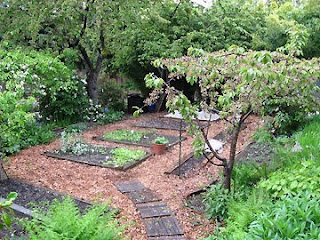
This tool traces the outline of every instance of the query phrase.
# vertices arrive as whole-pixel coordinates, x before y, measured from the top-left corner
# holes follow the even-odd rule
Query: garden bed
[[[203,155],[198,158],[195,157],[193,153],[191,154],[189,154],[182,158],[180,168],[178,163],[168,174],[172,174],[180,176],[186,176],[188,173],[189,172],[198,168],[204,161],[206,159],[204,155]]]
[[[125,130],[117,130],[115,131],[101,136],[95,137],[93,137],[93,139],[98,140],[112,142],[121,144],[134,145],[140,146],[149,147],[153,144],[154,140],[158,137],[165,137],[169,142],[167,146],[170,147],[175,145],[179,143],[180,141],[180,137],[178,136],[159,134],[154,133],[154,131]],[[186,139],[186,137],[182,135],[182,141]]]
[[[55,158],[59,159],[72,161],[85,164],[113,169],[118,170],[125,171],[134,167],[146,160],[146,159],[152,155],[148,152],[144,152],[140,150],[132,150],[121,148],[108,148],[99,146],[91,145],[86,145],[92,147],[92,150],[80,154],[82,155],[78,155],[71,152],[65,152],[61,150],[56,150],[44,152],[44,155]],[[135,159],[125,160],[124,161],[117,159],[115,153],[116,149],[126,151],[131,151],[126,155],[133,155],[136,153],[133,151],[140,151],[139,153],[140,157]],[[142,156],[142,152],[144,153]]]
[[[135,127],[148,128],[162,129],[169,130],[180,130],[180,126],[182,131],[186,131],[189,126],[189,124],[188,123],[184,121],[171,119],[163,118],[156,118],[152,119],[143,121],[140,121],[134,125]],[[208,127],[209,125],[208,123],[204,123],[202,122],[198,125],[202,128]]]
[[[263,164],[264,163],[270,163],[271,160],[274,154],[274,152],[272,146],[268,143],[259,143],[253,142],[249,144],[236,156],[237,162],[245,163],[248,162],[254,162],[259,165]]]

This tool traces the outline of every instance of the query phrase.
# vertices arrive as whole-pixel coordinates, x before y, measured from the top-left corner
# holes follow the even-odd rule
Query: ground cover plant
[[[50,205],[48,211],[39,210],[35,210],[35,217],[29,221],[25,221],[22,223],[26,230],[29,236],[29,239],[40,240],[44,239],[60,240],[75,239],[82,240],[109,240],[122,239],[123,233],[125,226],[120,226],[118,221],[115,217],[115,212],[110,210],[109,205],[96,205],[85,211],[85,213],[81,213],[74,201],[70,198],[66,198],[62,201],[56,200]]]

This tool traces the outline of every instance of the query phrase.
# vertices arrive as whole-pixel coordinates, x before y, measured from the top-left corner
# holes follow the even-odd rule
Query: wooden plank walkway
[[[150,189],[145,187],[141,182],[137,181],[126,181],[122,182],[115,182],[114,184],[120,192],[124,193],[132,200],[140,214],[143,220],[143,222],[146,228],[148,239],[153,240],[185,240],[183,231],[180,227],[176,218],[171,210],[164,201],[163,203],[160,198]]]

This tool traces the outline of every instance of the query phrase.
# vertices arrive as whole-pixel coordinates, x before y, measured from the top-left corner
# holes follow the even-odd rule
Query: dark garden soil
[[[199,168],[197,167],[187,173],[188,177],[179,177],[173,174],[164,174],[177,166],[179,159],[179,145],[173,146],[163,154],[150,156],[146,161],[127,171],[117,171],[113,169],[87,165],[69,161],[60,160],[42,155],[46,151],[51,151],[60,147],[60,142],[57,140],[47,145],[40,145],[23,150],[18,154],[9,157],[9,161],[4,166],[9,176],[24,180],[34,184],[56,190],[90,202],[97,200],[103,202],[113,198],[109,206],[120,209],[121,224],[131,223],[125,233],[129,240],[147,240],[147,235],[143,221],[137,209],[129,197],[121,193],[113,184],[118,181],[131,181],[135,179],[139,181],[161,198],[176,215],[177,220],[185,234],[185,239],[196,240],[204,238],[214,230],[214,223],[207,220],[204,214],[200,214],[186,206],[185,199],[192,193],[212,183],[212,179],[218,177],[220,168],[210,164]],[[139,122],[154,120],[159,121],[159,118],[164,113],[154,114],[143,114],[137,119],[130,119],[90,129],[84,132],[82,137],[86,142],[98,145],[103,143],[93,140],[92,136],[100,136],[107,132],[111,132],[117,129],[130,129]],[[237,147],[240,152],[251,140],[251,136],[256,130],[260,123],[258,117],[251,116],[247,119],[248,127],[241,131]],[[212,138],[224,129],[225,123],[221,120],[210,124],[209,137]],[[192,137],[183,131],[183,136],[189,136],[186,140],[182,142],[182,155],[192,154]],[[112,148],[120,145],[124,147],[145,150],[141,147],[104,142],[105,147]],[[157,133],[171,135],[178,135],[176,130],[158,130]],[[231,145],[226,142],[222,156],[227,157]],[[178,130],[181,121],[177,121]],[[160,119],[162,123],[166,119]],[[138,130],[142,128],[132,128]]]
[[[28,209],[32,210],[34,206],[39,207],[45,210],[45,203],[51,202],[55,199],[61,200],[64,195],[60,193],[44,188],[41,188],[26,182],[18,180],[12,179],[8,179],[0,182],[0,197],[4,198],[11,192],[17,192],[18,196],[14,203]],[[27,216],[15,211],[15,216],[16,220],[13,221],[12,229],[11,233],[13,233],[17,236],[20,236],[24,234],[23,228],[17,224],[17,219],[27,217]],[[84,211],[90,204],[81,200],[75,198],[75,201],[81,211]],[[5,229],[0,232],[0,239],[4,239],[5,236],[9,236],[9,232]]]
[[[201,167],[201,166],[205,160],[206,159],[205,156],[201,156],[198,158],[196,158],[193,154],[188,156],[187,155],[187,159],[182,161],[180,168],[179,165],[170,173],[180,176],[179,175],[183,177],[188,177],[189,174],[188,173]]]
[[[144,121],[140,121],[134,125],[135,127],[150,128],[162,129],[169,130],[180,130],[180,126],[182,131],[186,131],[189,126],[189,124],[188,123],[184,121],[171,119],[163,118],[155,118],[153,119],[146,120]],[[204,128],[208,126],[208,123],[204,123],[202,122],[198,125],[202,128]]]
[[[187,206],[193,210],[199,213],[205,213],[206,206],[204,202],[205,198],[205,193],[203,192],[201,193],[193,194],[187,197],[185,201]]]
[[[243,163],[250,162],[254,162],[260,165],[264,163],[270,163],[270,162],[274,155],[274,152],[272,147],[271,144],[267,143],[262,143],[252,142],[243,149],[237,156],[237,161]]]
[[[147,134],[141,138],[139,142],[128,141],[124,140],[117,140],[106,138],[102,136],[94,137],[95,140],[107,141],[110,142],[123,144],[130,145],[136,145],[140,146],[149,147],[152,145],[154,140],[158,137],[165,137],[169,142],[168,147],[171,147],[179,143],[180,142],[180,138],[181,137],[172,135],[156,134]],[[187,139],[185,136],[182,136],[182,141]]]
[[[118,166],[114,165],[112,155],[109,151],[113,149],[111,148],[105,148],[105,152],[103,153],[97,151],[93,152],[89,152],[78,156],[70,153],[66,153],[58,150],[52,151],[44,152],[44,155],[55,158],[64,160],[68,160],[80,163],[88,164],[89,165],[110,168],[117,170],[125,171],[136,166],[144,161],[149,157],[152,155],[148,153],[147,152],[145,156],[135,161],[133,161],[122,166]]]
[[[4,198],[11,192],[17,192],[18,196],[14,203],[22,206],[26,208],[31,209],[35,203],[38,207],[40,202],[50,202],[55,199],[61,200],[63,196],[62,194],[45,188],[41,188],[25,182],[13,179],[8,179],[0,182],[0,196]],[[83,210],[88,206],[88,203],[76,199],[75,201],[80,209]]]

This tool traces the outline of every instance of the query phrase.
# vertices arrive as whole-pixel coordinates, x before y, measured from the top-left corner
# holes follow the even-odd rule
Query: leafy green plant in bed
[[[111,163],[116,166],[122,166],[132,162],[136,161],[140,159],[146,155],[146,152],[141,150],[135,150],[123,148],[115,148],[117,149],[113,149],[109,152],[112,154],[112,158],[113,160]]]
[[[156,138],[153,142],[156,144],[168,144],[169,142],[169,140],[165,137],[161,136],[163,137],[160,136]]]
[[[121,141],[139,142],[141,139],[142,138],[152,133],[152,131],[146,131],[132,130],[128,130],[120,129],[103,135],[104,138],[109,139]]]
[[[71,130],[68,132],[66,131],[62,132],[61,137],[61,148],[58,152],[66,153],[75,155],[79,156],[92,153],[96,153],[107,154],[107,150],[103,147],[95,146],[85,143],[81,138],[78,132],[78,130]]]
[[[112,240],[123,239],[122,233],[125,228],[124,226],[120,226],[118,222],[115,218],[115,212],[110,211],[108,205],[99,205],[93,206],[85,211],[85,213],[81,213],[79,209],[71,198],[67,197],[61,202],[58,200],[54,200],[52,204],[49,205],[48,211],[37,209],[35,211],[35,217],[30,220],[25,220],[22,222],[29,236],[29,240],[67,240],[71,239],[84,240]]]

